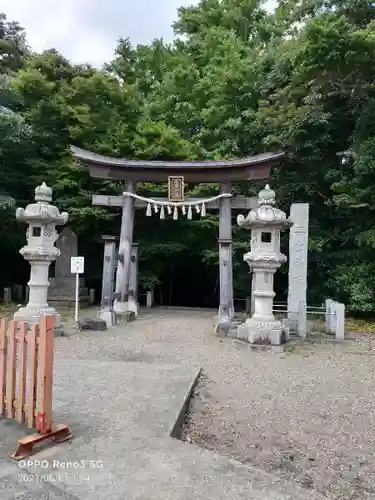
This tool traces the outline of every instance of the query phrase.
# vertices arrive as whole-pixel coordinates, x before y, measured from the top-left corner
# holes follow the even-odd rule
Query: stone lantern
[[[289,228],[292,224],[287,218],[284,212],[274,207],[275,203],[275,193],[268,185],[258,194],[258,207],[250,211],[246,218],[242,215],[237,216],[237,225],[251,230],[251,250],[244,255],[244,261],[247,262],[253,273],[254,277],[253,287],[254,311],[253,316],[243,324],[238,327],[238,337],[253,344],[270,345],[280,345],[288,339],[288,329],[283,323],[275,318],[273,313],[274,287],[274,274],[281,265],[287,261],[287,257],[280,252],[280,236],[281,230]]]
[[[30,264],[31,268],[29,285],[29,298],[28,303],[25,307],[21,307],[14,315],[14,320],[26,321],[30,323],[38,323],[41,316],[52,315],[56,316],[56,326],[60,326],[60,317],[54,308],[48,306],[47,298],[49,283],[49,266],[60,254],[60,250],[53,246],[58,237],[56,229],[56,225],[65,225],[69,217],[67,213],[60,213],[58,208],[50,204],[52,200],[52,189],[43,182],[41,186],[38,186],[35,190],[35,203],[28,205],[26,209],[18,208],[16,212],[16,217],[18,221],[27,223],[28,227],[26,233],[27,245],[20,249],[20,253]]]

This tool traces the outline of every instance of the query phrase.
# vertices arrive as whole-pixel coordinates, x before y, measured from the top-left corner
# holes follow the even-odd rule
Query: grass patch
[[[0,318],[11,318],[18,308],[18,304],[14,302],[10,302],[8,303],[4,303],[0,304]]]
[[[345,330],[349,332],[368,333],[375,333],[375,320],[369,320],[353,318],[346,318],[345,325]]]
[[[54,304],[52,305],[60,315],[62,322],[74,321],[74,312],[75,314],[74,303],[70,307]],[[10,302],[5,304],[0,302],[0,318],[12,319],[14,314],[19,308],[20,303]],[[80,304],[80,311],[83,315],[85,311],[87,311],[94,307],[87,304]],[[23,302],[22,305],[26,305]]]

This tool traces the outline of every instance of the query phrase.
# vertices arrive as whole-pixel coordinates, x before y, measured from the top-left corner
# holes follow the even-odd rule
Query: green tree
[[[17,70],[22,67],[23,61],[25,57],[29,52],[26,41],[25,30],[16,22],[7,21],[7,18],[5,14],[0,12],[0,73],[8,73]]]
[[[24,32],[16,23],[9,23],[3,15],[0,24],[1,73],[8,75],[0,86],[0,153],[4,175],[0,181],[1,193],[20,202],[29,201],[36,184],[44,180],[53,186],[58,204],[71,213],[71,222],[90,249],[97,245],[96,261],[92,261],[93,275],[99,276],[100,234],[119,230],[119,213],[90,205],[92,192],[121,193],[122,185],[115,182],[94,182],[83,167],[74,162],[68,149],[71,143],[103,154],[148,159],[215,159],[245,156],[269,150],[283,149],[287,154],[283,165],[272,173],[271,181],[277,193],[279,203],[285,211],[292,202],[310,202],[309,301],[315,303],[329,296],[345,301],[351,311],[367,313],[374,311],[375,284],[372,280],[375,218],[373,194],[375,141],[374,60],[374,10],[371,2],[360,0],[353,2],[337,0],[304,2],[281,0],[273,13],[267,12],[263,3],[256,0],[201,0],[197,5],[181,9],[175,26],[176,38],[170,45],[156,39],[150,44],[133,47],[128,39],[120,39],[114,58],[100,72],[87,65],[73,65],[54,49],[37,55],[29,53]],[[145,283],[154,283],[173,270],[172,262],[180,257],[195,263],[197,259],[213,266],[217,264],[217,216],[211,215],[202,220],[165,222],[155,225],[149,218],[137,216],[137,237],[142,242]],[[240,256],[248,246],[248,235],[236,228],[234,222],[235,282],[237,294],[245,295],[249,280]],[[218,192],[218,185],[188,185],[187,195],[208,196]],[[141,182],[138,191],[151,196],[165,196],[167,186]],[[254,195],[258,184],[234,183],[233,194]],[[285,265],[277,277],[279,290],[286,290],[286,269]],[[0,216],[15,225],[11,211],[3,210]],[[7,249],[16,248],[16,244],[7,242]]]

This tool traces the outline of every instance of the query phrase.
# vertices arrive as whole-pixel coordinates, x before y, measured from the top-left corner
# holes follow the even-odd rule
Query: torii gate
[[[116,300],[113,308],[118,315],[129,310],[129,284],[134,222],[134,209],[148,204],[148,212],[151,205],[165,206],[174,208],[174,212],[181,207],[184,214],[184,207],[198,207],[219,210],[219,257],[220,299],[218,317],[218,325],[229,322],[234,312],[233,303],[232,229],[232,209],[251,210],[256,204],[256,198],[231,197],[231,182],[264,180],[268,179],[272,167],[278,165],[285,153],[265,153],[242,159],[211,161],[154,161],[121,159],[104,156],[71,146],[72,153],[79,162],[89,168],[91,177],[124,182],[125,188],[123,196],[113,196],[93,195],[93,205],[122,207],[122,215],[119,248],[119,255],[116,276]],[[184,198],[183,189],[184,181],[192,183],[220,183],[220,195],[212,198]],[[169,182],[170,190],[168,198],[158,198],[151,200],[136,195],[136,181],[141,182]]]

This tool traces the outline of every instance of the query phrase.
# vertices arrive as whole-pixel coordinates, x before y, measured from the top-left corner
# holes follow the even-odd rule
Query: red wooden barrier
[[[52,397],[53,375],[54,339],[54,316],[41,318],[40,325],[33,325],[29,327],[27,323],[1,319],[0,327],[0,415],[15,420],[20,424],[25,423],[29,429],[37,428],[38,433],[26,437],[20,440],[17,451],[12,455],[13,459],[20,460],[32,455],[34,445],[47,439],[52,439],[57,442],[64,442],[72,437],[67,425],[61,424],[56,426],[52,422]]]

